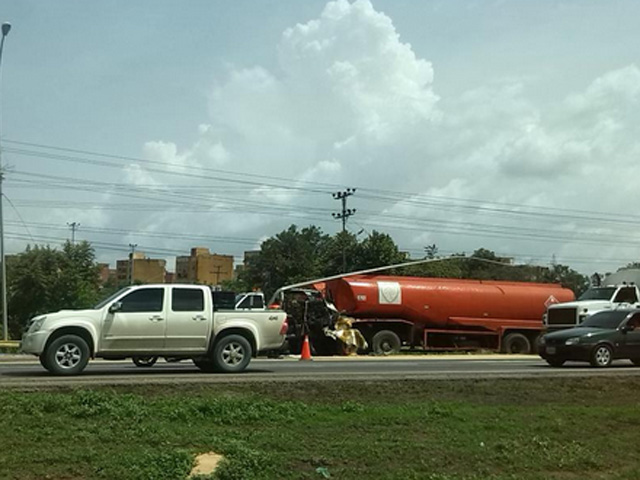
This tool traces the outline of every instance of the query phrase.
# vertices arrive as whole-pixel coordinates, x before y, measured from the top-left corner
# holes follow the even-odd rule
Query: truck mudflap
[[[352,327],[354,319],[343,315],[339,316],[332,329],[325,327],[324,331],[325,335],[336,340],[341,342],[343,351],[347,355],[356,355],[358,351],[363,351],[368,348],[368,344],[360,331]]]

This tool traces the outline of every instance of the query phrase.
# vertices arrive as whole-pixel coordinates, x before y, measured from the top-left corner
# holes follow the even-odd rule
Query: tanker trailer
[[[536,339],[543,329],[542,317],[550,304],[575,300],[574,292],[556,284],[391,276],[369,275],[356,275],[323,282],[322,287],[325,298],[341,313],[354,318],[353,326],[361,332],[375,353],[386,354],[398,352],[403,345],[434,350],[484,348],[512,353],[529,353],[535,351]]]

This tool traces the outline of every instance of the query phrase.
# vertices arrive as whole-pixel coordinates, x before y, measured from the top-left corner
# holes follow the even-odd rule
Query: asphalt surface
[[[59,386],[88,385],[159,384],[252,382],[292,382],[306,380],[361,380],[412,379],[502,378],[546,377],[561,376],[640,375],[640,369],[627,361],[616,361],[612,367],[605,369],[593,368],[583,363],[567,363],[563,368],[551,368],[537,356],[475,355],[454,355],[420,356],[407,355],[395,357],[352,357],[316,358],[311,361],[300,361],[294,358],[274,359],[254,359],[245,372],[238,374],[209,374],[200,372],[190,361],[167,363],[160,359],[154,367],[141,368],[128,361],[111,362],[98,360],[91,362],[81,376],[71,377],[56,377],[47,373],[35,359],[19,357],[0,357],[0,387],[38,388]]]

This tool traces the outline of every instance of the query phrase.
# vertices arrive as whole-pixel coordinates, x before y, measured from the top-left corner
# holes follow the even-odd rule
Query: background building
[[[233,256],[227,255],[211,254],[208,248],[202,247],[195,247],[191,249],[191,256],[180,256],[176,258],[175,281],[181,283],[194,283],[210,285],[218,285],[223,281],[233,279]]]
[[[111,269],[109,263],[97,263],[98,268],[100,281],[100,285],[104,285],[113,279],[117,278],[117,272],[115,269]]]
[[[156,259],[146,258],[143,252],[135,252],[129,259],[117,261],[116,266],[117,278],[119,283],[165,283],[166,279],[166,260],[162,259]],[[131,281],[131,274],[133,270],[133,278]]]

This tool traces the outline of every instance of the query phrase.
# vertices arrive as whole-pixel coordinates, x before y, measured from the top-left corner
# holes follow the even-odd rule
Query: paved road
[[[0,387],[37,387],[73,385],[164,384],[187,383],[209,383],[261,381],[335,380],[339,379],[360,380],[393,379],[490,378],[509,378],[563,376],[628,375],[640,375],[640,369],[625,361],[616,362],[613,367],[606,369],[596,369],[580,363],[569,363],[563,368],[551,368],[539,358],[532,356],[404,356],[392,358],[372,358],[368,357],[315,359],[310,362],[301,362],[295,359],[258,359],[253,361],[246,372],[234,375],[206,374],[199,371],[191,362],[167,363],[160,361],[152,368],[137,368],[129,361],[116,362],[96,361],[89,364],[83,375],[75,377],[54,377],[46,373],[37,361],[16,360],[12,361],[0,361]]]

